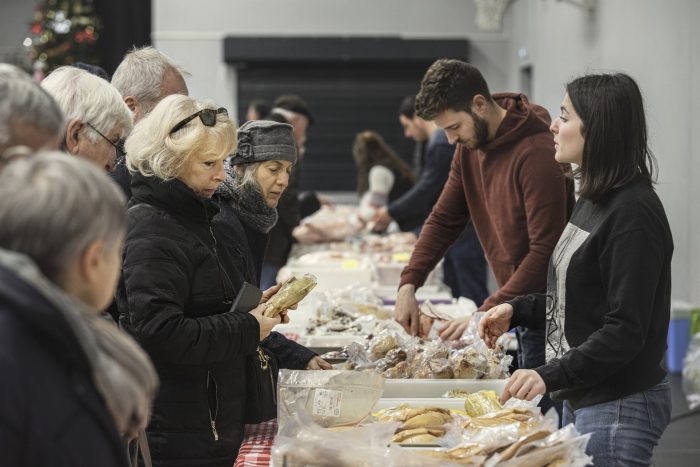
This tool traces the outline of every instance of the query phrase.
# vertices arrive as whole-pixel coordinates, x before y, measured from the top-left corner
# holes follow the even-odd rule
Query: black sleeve
[[[663,242],[651,237],[649,233],[642,230],[634,230],[620,234],[605,242],[599,257],[599,265],[609,310],[605,316],[603,327],[589,336],[581,345],[571,349],[559,359],[553,360],[546,365],[537,369],[549,391],[590,387],[611,376],[637,355],[643,348],[654,307],[656,293],[664,260]]]
[[[27,435],[26,431],[27,417],[28,413],[26,391],[21,390],[24,383],[16,357],[12,355],[0,355],[0,374],[4,375],[0,383],[0,431],[0,452],[2,452],[3,465],[23,465],[21,461],[23,444]],[[35,419],[34,423],[38,424],[41,422]]]
[[[280,369],[305,369],[308,363],[316,354],[309,349],[289,339],[277,332],[273,332],[261,342],[261,346],[272,352],[278,360]]]
[[[514,310],[511,322],[512,327],[522,326],[535,330],[544,330],[546,327],[546,294],[531,294],[529,295],[519,296],[511,300],[504,302],[512,305]]]
[[[455,150],[453,146],[442,144],[437,144],[429,150],[425,157],[424,167],[419,179],[411,189],[398,199],[389,205],[388,209],[390,216],[400,224],[414,220],[419,224],[424,222],[441,193],[449,174],[451,163]]]
[[[300,218],[302,219],[311,215],[321,209],[321,204],[316,193],[312,191],[306,191],[299,194],[300,214]]]
[[[190,317],[185,314],[185,305],[190,288],[189,271],[196,271],[196,265],[192,263],[189,252],[183,245],[183,240],[165,236],[151,236],[137,226],[129,232],[124,254],[123,275],[124,286],[119,292],[125,295],[119,303],[126,303],[130,323],[129,330],[153,358],[165,362],[187,364],[198,364],[218,362],[239,354],[250,354],[254,352],[259,341],[259,326],[257,320],[248,313],[229,312],[205,317]]]

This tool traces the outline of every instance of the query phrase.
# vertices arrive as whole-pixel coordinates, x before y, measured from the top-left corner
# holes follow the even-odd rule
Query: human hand
[[[279,291],[283,284],[278,282],[277,284],[265,290],[262,294],[260,304],[266,303]],[[297,309],[297,303],[284,310],[285,313],[289,309]]]
[[[499,337],[510,329],[510,325],[513,314],[513,306],[507,303],[503,303],[489,309],[479,322],[478,327],[479,336],[481,337],[489,348],[494,348]]]
[[[372,219],[374,223],[373,232],[380,233],[386,231],[386,230],[393,219],[389,213],[387,207],[380,207],[375,213],[373,219]]]
[[[394,315],[394,319],[404,328],[406,332],[413,336],[417,335],[419,331],[419,314],[418,303],[415,297],[415,287],[411,284],[404,284],[399,290],[395,306]]]
[[[320,357],[315,355],[308,363],[305,370],[329,370],[333,369],[332,365]]]
[[[507,382],[504,390],[499,399],[499,403],[503,404],[512,397],[523,400],[531,401],[538,395],[546,393],[546,386],[542,378],[535,370],[527,369],[519,369],[514,372]]]
[[[265,303],[280,289],[282,285],[282,283],[278,283],[263,291],[261,298],[260,303]]]
[[[471,319],[471,315],[467,317],[458,318],[447,322],[443,328],[439,331],[439,337],[443,340],[457,340],[461,338],[467,328],[469,323]]]
[[[260,330],[260,334],[259,338],[261,342],[263,340],[268,336],[272,330],[272,328],[278,324],[280,324],[286,315],[281,314],[273,318],[267,317],[262,314],[266,308],[266,303],[262,303],[248,313],[252,314],[258,322]],[[288,316],[287,318],[286,318],[288,323]]]

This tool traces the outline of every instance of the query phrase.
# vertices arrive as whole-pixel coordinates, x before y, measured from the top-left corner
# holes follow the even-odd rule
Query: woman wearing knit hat
[[[288,124],[262,120],[245,122],[239,129],[237,149],[230,159],[225,181],[221,184],[217,192],[221,208],[217,221],[225,225],[224,231],[229,233],[228,241],[233,242],[243,258],[232,280],[240,285],[245,281],[256,285],[260,284],[262,264],[269,239],[268,234],[277,221],[278,215],[276,208],[280,198],[288,184],[290,172],[297,159],[297,151],[292,126]],[[279,333],[273,332],[261,344],[275,355],[281,368],[305,369],[331,369],[330,365],[310,350],[287,339]],[[264,292],[264,296],[270,296],[279,288],[279,284]]]

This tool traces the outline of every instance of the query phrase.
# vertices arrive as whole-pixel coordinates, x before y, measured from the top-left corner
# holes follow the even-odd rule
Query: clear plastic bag
[[[700,332],[692,336],[684,361],[683,370],[683,388],[689,408],[692,410],[700,406]]]
[[[279,371],[278,386],[278,422],[280,427],[284,427],[288,420],[302,410],[310,414],[314,422],[324,427],[355,426],[369,416],[372,408],[380,398],[384,388],[384,379],[373,372],[365,372],[330,370],[309,371],[309,370],[284,370]]]

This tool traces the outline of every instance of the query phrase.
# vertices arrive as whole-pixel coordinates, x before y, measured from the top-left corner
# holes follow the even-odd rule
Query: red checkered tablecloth
[[[233,467],[269,467],[271,460],[271,449],[278,427],[277,420],[275,419],[263,423],[254,425],[245,425],[244,438],[237,458]]]

